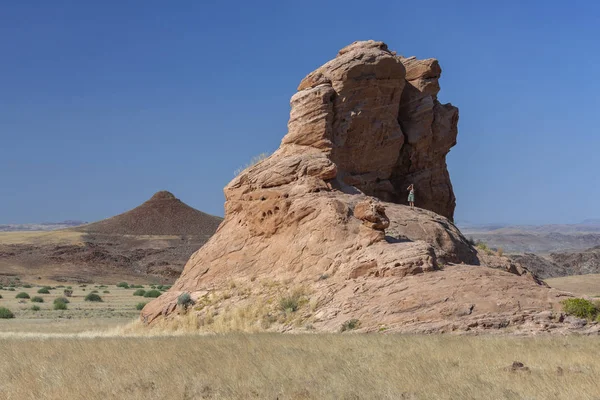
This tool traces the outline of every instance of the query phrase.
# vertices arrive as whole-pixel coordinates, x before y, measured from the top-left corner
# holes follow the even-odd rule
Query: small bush
[[[106,294],[110,293],[110,291],[106,290],[104,290],[103,293]]]
[[[478,242],[476,246],[479,249],[487,252],[488,251],[490,250],[486,243],[482,242]]]
[[[15,291],[15,288],[14,287],[10,287],[6,290],[11,291]]]
[[[161,294],[162,293],[158,290],[154,290],[156,289],[145,292],[144,297],[149,298],[156,298],[160,296]]]
[[[33,305],[30,309],[30,310],[35,311],[39,311],[40,309],[41,308],[37,305]]]
[[[99,293],[98,290],[94,290],[90,292],[92,294]]]
[[[128,289],[129,287],[128,283],[124,282],[120,282],[115,286],[123,288]]]
[[[93,302],[103,302],[102,297],[95,293],[89,293],[85,298],[84,300],[86,301]]]
[[[137,289],[133,294],[133,296],[144,296],[146,292],[144,289]]]
[[[42,288],[41,288],[36,292],[39,294],[50,294],[50,292],[48,288],[44,287]]]
[[[16,295],[16,298],[21,299],[29,299],[30,297],[31,296],[27,293],[25,292],[21,292]]]
[[[499,256],[503,256],[504,252],[503,248],[501,247],[500,246],[497,250],[498,257]]]
[[[24,287],[22,288],[32,288],[32,285],[28,284],[26,284],[22,286]]]
[[[356,329],[357,328],[360,326],[360,321],[357,319],[350,319],[342,324],[340,331],[343,332]]]
[[[177,303],[178,305],[183,307],[187,309],[188,307],[193,305],[195,303],[194,302],[191,298],[190,294],[186,292],[184,292],[178,296]]]
[[[14,314],[8,309],[4,307],[0,307],[0,319],[9,319],[14,318]]]
[[[561,302],[564,312],[570,315],[573,315],[577,317],[591,320],[595,319],[600,313],[600,308],[595,304],[587,300],[579,298],[569,298],[571,299],[566,299]]]
[[[64,296],[69,297],[71,297],[73,293],[73,290],[69,289],[64,289],[63,292]]]
[[[72,289],[72,286],[66,286],[66,289]]]
[[[31,302],[42,303],[44,302],[44,299],[42,297],[36,296],[32,298],[31,297]]]
[[[53,306],[54,310],[67,310],[67,304],[63,302],[55,302]]]
[[[145,306],[148,303],[142,302],[141,302],[136,305],[136,310],[142,310]]]
[[[69,302],[69,300],[63,297],[59,297],[59,298],[54,299],[53,303],[55,304],[60,303],[68,304]]]
[[[301,297],[296,294],[292,294],[294,295],[284,297],[280,300],[279,305],[281,310],[285,312],[296,312],[299,306],[299,297]]]
[[[467,241],[471,246],[475,246],[476,244],[476,242],[472,236],[468,238]]]
[[[0,299],[2,299],[2,295],[0,295]]]

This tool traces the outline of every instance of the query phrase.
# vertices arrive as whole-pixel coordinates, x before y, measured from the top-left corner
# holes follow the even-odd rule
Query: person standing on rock
[[[407,190],[409,190],[408,201],[411,208],[412,209],[414,209],[415,191],[414,188],[414,184],[410,184]]]

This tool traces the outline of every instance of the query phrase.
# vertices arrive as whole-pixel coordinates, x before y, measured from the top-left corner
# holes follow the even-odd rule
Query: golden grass
[[[597,378],[600,373],[600,361],[596,355],[600,340],[596,337],[546,337],[534,338],[331,334],[326,335],[231,334],[203,336],[108,337],[6,338],[0,340],[0,399],[249,399],[592,399],[600,396]],[[530,368],[530,372],[512,372],[504,370],[517,359]]]
[[[37,245],[52,244],[76,244],[81,243],[84,233],[64,230],[60,230],[56,231],[27,231],[5,232],[0,232],[0,244],[33,244]]]
[[[587,274],[585,275],[578,275],[546,279],[545,282],[552,287],[579,295],[583,295],[600,297],[600,274]]]

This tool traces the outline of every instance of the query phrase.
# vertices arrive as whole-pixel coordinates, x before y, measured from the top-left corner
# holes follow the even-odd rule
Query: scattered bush
[[[31,296],[27,293],[25,292],[21,292],[16,295],[16,298],[21,299],[29,299],[30,297]]]
[[[149,298],[156,298],[160,296],[161,294],[162,293],[158,290],[154,289],[155,290],[150,290],[146,292],[145,291],[144,297]]]
[[[595,319],[600,313],[600,307],[592,302],[584,299],[578,298],[570,298],[562,301],[561,302],[564,312],[570,315],[573,315],[577,317],[591,320]]]
[[[72,286],[67,286],[66,289],[72,289]]]
[[[178,305],[183,307],[186,309],[194,304],[194,302],[191,298],[190,294],[186,292],[184,292],[178,296],[177,303]]]
[[[39,294],[50,294],[50,292],[48,288],[47,287],[43,287],[41,288],[36,292]]]
[[[26,284],[22,286],[24,287],[22,288],[32,288],[32,285],[28,284]]]
[[[59,298],[54,299],[53,303],[55,304],[60,303],[68,304],[69,302],[69,300],[63,297],[59,297]]]
[[[2,295],[0,295],[0,299],[2,299]]]
[[[124,282],[120,282],[115,286],[123,288],[128,289],[129,287],[128,283]]]
[[[356,329],[357,328],[360,326],[360,321],[357,319],[350,319],[342,324],[340,331],[343,332]]]
[[[299,300],[300,296],[297,294],[292,294],[291,296],[287,296],[282,298],[279,303],[280,307],[281,310],[285,312],[296,312],[299,307]]]
[[[86,301],[93,302],[103,302],[102,297],[95,293],[89,293],[85,298],[84,300]]]
[[[53,306],[54,310],[67,310],[67,304],[63,302],[55,302]]]
[[[31,297],[31,302],[42,303],[44,302],[44,299],[42,297],[36,296],[32,298]]]
[[[133,294],[133,296],[144,296],[146,292],[144,289],[137,289]]]
[[[481,250],[486,251],[486,252],[490,250],[486,243],[479,241],[476,245],[477,248]]]
[[[136,305],[136,310],[142,310],[145,306],[148,303],[142,302],[141,302]]]
[[[14,314],[8,309],[4,307],[0,307],[0,319],[9,319],[14,318]]]
[[[106,290],[104,290],[103,293],[106,294],[110,293],[110,291]]]
[[[11,291],[15,291],[15,288],[14,287],[10,287],[6,290]]]
[[[64,296],[69,297],[71,297],[73,293],[73,290],[69,289],[64,289],[63,292]]]
[[[37,305],[33,305],[30,309],[33,311],[39,311],[40,309],[41,308]]]

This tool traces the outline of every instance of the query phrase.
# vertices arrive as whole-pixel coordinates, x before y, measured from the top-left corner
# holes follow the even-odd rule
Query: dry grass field
[[[8,307],[15,313],[15,319],[0,319],[0,400],[87,399],[280,399],[600,399],[600,360],[598,353],[600,338],[573,336],[560,337],[464,336],[435,335],[425,336],[344,333],[340,334],[299,334],[233,333],[213,335],[190,334],[183,325],[175,331],[148,330],[135,320],[138,314],[135,305],[150,299],[132,295],[135,289],[71,284],[73,293],[67,310],[52,310],[53,299],[62,295],[63,288],[50,289],[51,294],[38,294],[39,287],[0,290],[0,307]],[[44,298],[44,303],[34,303],[29,299],[18,300],[14,297],[21,291]],[[85,302],[84,296],[96,289],[104,301],[100,303]],[[516,360],[530,369],[513,371],[507,368]],[[40,311],[31,311],[31,305],[40,305]]]
[[[578,275],[547,279],[545,281],[552,287],[579,295],[583,295],[595,297],[600,297],[600,274],[588,274],[584,275]]]
[[[600,362],[597,356],[600,339],[587,337],[550,337],[530,338],[475,336],[471,337],[340,334],[328,335],[235,334],[203,336],[120,337],[116,332],[114,336],[98,337],[79,335],[55,337],[48,335],[21,337],[5,337],[0,340],[0,399],[37,399],[293,399],[600,399]],[[512,371],[505,369],[516,360],[523,362],[530,371]]]

